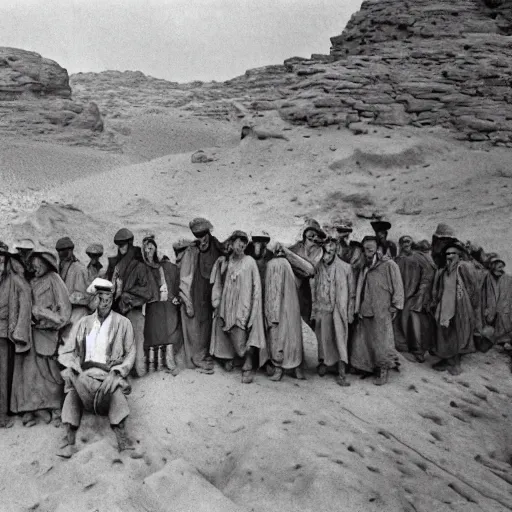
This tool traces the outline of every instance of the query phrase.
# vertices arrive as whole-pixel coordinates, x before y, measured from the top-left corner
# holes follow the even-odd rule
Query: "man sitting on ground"
[[[116,435],[119,451],[134,449],[125,429],[125,421],[130,411],[125,395],[132,391],[126,379],[135,362],[136,350],[132,325],[128,319],[112,310],[113,298],[113,284],[109,281],[96,277],[86,292],[96,295],[95,299],[96,312],[81,319],[77,329],[74,356],[62,373],[65,383],[65,398],[62,413],[62,420],[67,431],[64,448],[57,454],[68,459],[76,450],[75,445],[76,433],[80,425],[83,410],[90,411],[98,415],[108,415],[110,424]]]

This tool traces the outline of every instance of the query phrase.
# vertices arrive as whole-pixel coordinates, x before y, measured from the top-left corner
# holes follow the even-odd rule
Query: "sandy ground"
[[[512,509],[510,427],[512,387],[507,357],[498,350],[466,357],[462,376],[451,378],[403,360],[402,372],[393,374],[389,385],[381,388],[351,375],[351,388],[339,389],[331,375],[321,379],[314,374],[316,346],[311,332],[306,331],[309,373],[306,383],[287,378],[275,384],[260,373],[252,386],[241,386],[239,372],[209,376],[185,369],[177,378],[157,373],[133,382],[131,429],[147,455],[140,461],[115,453],[114,438],[103,419],[87,417],[80,431],[79,454],[68,462],[54,456],[63,432],[43,424],[26,431],[20,424],[0,434],[0,511],[98,511],[199,510],[196,496],[205,496],[201,503],[216,503],[212,493],[221,491],[228,501],[213,510],[317,510],[323,507],[343,511],[499,511]],[[463,240],[469,239],[499,253],[512,264],[509,188],[512,184],[506,151],[469,150],[440,131],[382,130],[358,137],[345,130],[286,127],[273,117],[260,120],[285,134],[290,140],[238,140],[240,127],[228,122],[216,127],[216,139],[194,119],[188,124],[183,119],[181,139],[175,137],[171,152],[162,157],[165,123],[158,138],[143,135],[145,155],[132,144],[123,157],[140,163],[118,166],[114,156],[76,148],[68,155],[28,144],[5,145],[0,155],[8,155],[9,171],[2,167],[3,180],[12,185],[20,175],[26,188],[1,197],[4,239],[11,241],[23,234],[51,248],[62,234],[74,238],[81,259],[87,242],[100,241],[113,254],[112,236],[120,225],[134,230],[137,242],[147,232],[156,233],[161,251],[172,257],[172,242],[188,235],[188,220],[198,215],[210,217],[221,240],[237,227],[250,231],[264,226],[278,240],[292,243],[298,236],[305,216],[312,215],[324,222],[333,212],[344,212],[355,221],[357,239],[370,231],[368,221],[354,215],[360,210],[385,212],[393,222],[392,239],[406,233],[429,240],[438,222],[449,222]],[[213,162],[192,165],[190,155],[196,149],[204,149]],[[165,497],[151,486],[155,475],[169,483]],[[177,468],[176,459],[185,459],[199,474]],[[70,160],[84,163],[80,174]],[[40,154],[59,156],[39,161]],[[36,172],[29,162],[39,162]]]

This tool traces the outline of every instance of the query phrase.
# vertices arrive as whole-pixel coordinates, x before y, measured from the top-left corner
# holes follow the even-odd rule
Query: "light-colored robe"
[[[359,275],[357,283],[355,312],[358,318],[354,333],[350,363],[357,369],[368,372],[373,372],[378,368],[391,369],[397,364],[398,356],[395,347],[392,319],[392,312],[402,310],[404,303],[404,291],[400,271],[396,263],[377,253],[376,257],[371,266],[365,266]]]
[[[264,306],[265,320],[270,356],[274,365],[286,369],[292,369],[297,367],[301,364],[303,356],[303,342],[301,317],[295,277],[290,263],[283,257],[272,258],[267,264],[265,275],[265,302]]]
[[[241,260],[235,262],[221,258],[212,269],[212,304],[215,309],[216,325],[215,335],[220,327],[224,333],[229,332],[234,326],[247,332],[247,347],[254,347],[260,349],[260,367],[268,360],[268,356],[263,321],[261,281],[259,271],[255,261],[252,257],[244,255]],[[213,336],[209,352],[216,357],[232,359],[235,354],[234,347],[228,337]]]
[[[319,329],[315,329],[317,336],[320,357],[327,366],[331,366],[341,361],[348,365],[349,360],[348,349],[349,324],[353,321],[355,302],[355,289],[354,275],[351,265],[343,261],[339,257],[335,257],[331,265],[326,265],[323,261],[317,266],[312,294],[313,300],[313,310],[312,317],[318,325]],[[325,293],[329,300],[320,302],[319,297]],[[325,330],[321,328],[322,323],[330,323]],[[326,302],[330,306],[326,309]],[[333,336],[326,336],[327,332]]]

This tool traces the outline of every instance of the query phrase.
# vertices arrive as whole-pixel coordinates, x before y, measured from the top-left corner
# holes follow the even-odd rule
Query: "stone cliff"
[[[0,134],[28,136],[41,140],[61,141],[73,144],[90,144],[96,133],[103,132],[103,121],[96,104],[92,102],[84,104],[73,100],[67,71],[56,63],[34,52],[0,46]]]

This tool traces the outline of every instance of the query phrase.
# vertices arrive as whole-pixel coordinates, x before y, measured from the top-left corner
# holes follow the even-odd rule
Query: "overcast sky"
[[[294,56],[309,57],[311,53],[329,53],[330,37],[341,33],[351,15],[360,8],[361,0],[57,0],[0,0],[0,46],[10,46],[35,51],[56,61],[71,73],[82,71],[101,71],[107,69],[138,70],[153,76],[181,82],[195,80],[224,80],[242,74],[248,69],[265,65],[281,63],[286,58]]]

